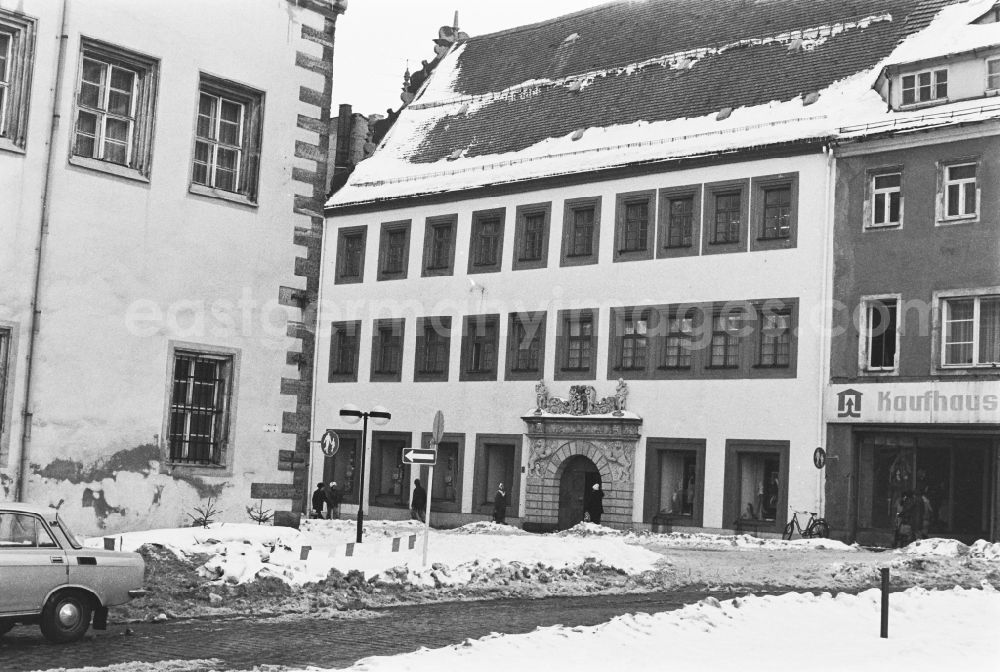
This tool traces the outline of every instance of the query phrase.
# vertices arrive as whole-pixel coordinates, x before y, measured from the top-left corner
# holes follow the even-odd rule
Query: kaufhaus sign
[[[943,382],[930,381],[918,383],[887,382],[834,385],[828,387],[825,402],[825,417],[827,422],[852,423],[981,423],[1000,424],[1000,381]]]

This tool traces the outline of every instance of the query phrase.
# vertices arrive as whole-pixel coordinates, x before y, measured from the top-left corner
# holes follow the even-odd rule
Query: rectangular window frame
[[[504,239],[506,207],[474,211],[472,217],[469,252],[467,274],[475,274],[500,272],[503,260]],[[486,227],[494,222],[497,228],[494,235],[488,237]]]
[[[557,356],[554,380],[595,380],[597,368],[599,323],[599,311],[595,308],[559,310],[557,314]],[[574,339],[582,344],[585,340],[589,340],[589,366],[570,366],[570,349]],[[572,324],[587,322],[591,325],[589,338],[582,336],[571,336]]]
[[[367,225],[339,228],[337,236],[337,248],[335,265],[334,284],[355,284],[364,282],[367,241]],[[351,245],[358,244],[357,250],[352,250]],[[353,266],[357,266],[355,274]],[[356,259],[351,259],[356,254]]]
[[[752,224],[754,233],[750,247],[751,251],[797,248],[799,185],[799,172],[786,173],[753,177],[751,182],[753,209]],[[789,194],[787,235],[770,235],[767,196],[769,192],[788,189]]]
[[[983,179],[982,161],[980,157],[968,157],[938,162],[937,226],[979,223],[982,211],[982,204],[981,200]],[[956,215],[948,214],[950,202],[951,186],[957,186],[961,195],[958,200],[963,211]],[[968,178],[950,179],[950,169],[973,166],[975,170],[975,175],[970,181]],[[964,212],[964,203],[970,183],[974,191],[975,209],[973,213]]]
[[[169,341],[168,346],[164,402],[164,412],[161,447],[161,470],[178,469],[222,475],[232,474],[233,456],[237,447],[235,439],[241,359],[241,350],[234,348],[207,346],[202,344],[178,341]],[[220,433],[218,453],[212,461],[200,462],[175,460],[172,454],[171,441],[174,406],[174,388],[176,360],[184,355],[216,360],[224,364],[227,387],[223,394],[223,404],[215,431]]]
[[[26,149],[28,120],[36,34],[36,19],[22,14],[0,9],[0,33],[8,37],[4,72],[0,72],[0,149],[21,153]]]
[[[401,382],[404,363],[405,345],[405,318],[386,318],[374,320],[372,328],[370,367],[370,382]]]
[[[69,164],[147,183],[150,179],[157,93],[160,64],[159,59],[141,53],[87,37],[81,37],[80,54],[73,99],[73,125],[70,133]],[[100,103],[95,106],[85,105],[81,101],[85,65],[87,61],[100,63],[108,68],[109,73],[112,68],[133,73],[130,108],[127,114],[114,113]],[[109,119],[126,122],[127,126],[126,158],[124,164],[104,158],[105,144],[103,140]],[[81,115],[89,115],[98,120],[93,138],[94,154],[88,155],[78,152],[79,127]],[[109,95],[111,85],[109,79],[107,85],[102,80],[100,96]]]
[[[460,372],[459,381],[497,381],[501,351],[499,347],[500,339],[500,314],[482,314],[480,315],[468,315],[463,317]]]
[[[704,206],[703,211],[704,233],[702,241],[702,255],[741,252],[748,251],[748,239],[750,227],[749,214],[751,188],[749,179],[739,179],[727,181],[704,184]],[[717,241],[715,233],[715,226],[717,202],[716,198],[733,193],[739,193],[740,215],[739,231],[735,241]]]
[[[865,295],[860,298],[858,320],[859,336],[858,371],[864,375],[873,376],[898,376],[900,368],[901,346],[901,334],[900,309],[902,305],[902,295],[897,293],[874,295]],[[883,303],[887,301],[895,301],[895,310],[896,330],[894,344],[894,361],[892,367],[874,367],[870,365],[872,350],[872,339],[874,335],[870,333],[871,311],[876,302]]]
[[[415,468],[410,469],[411,483],[414,478],[419,478],[424,485],[430,500],[432,512],[453,513],[461,513],[461,508],[464,489],[464,468],[466,457],[466,435],[462,433],[444,433],[440,444],[455,445],[455,463],[451,465],[447,464],[447,459],[440,453],[434,469],[434,478],[436,482],[439,478],[447,485],[449,476],[448,470],[451,466],[451,487],[453,491],[453,499],[441,499],[434,496],[434,483],[430,482],[429,466],[419,467],[419,473]],[[420,436],[420,447],[427,449],[435,449],[432,433],[423,431]]]
[[[563,223],[561,257],[560,265],[564,267],[569,266],[591,265],[598,263],[599,255],[601,208],[602,197],[592,197],[568,199],[564,201],[563,210]],[[588,210],[593,210],[593,225],[590,232],[590,250],[574,250],[576,240],[575,231],[575,213]]]
[[[985,299],[997,299],[1000,295],[1000,286],[950,290],[934,292],[933,299],[935,308],[934,315],[934,356],[935,368],[939,371],[955,374],[977,373],[984,370],[996,371],[998,366],[990,362],[980,362],[980,356],[982,321],[981,302]],[[972,323],[973,339],[971,343],[973,359],[973,363],[947,363],[947,355],[949,314],[950,310],[948,301],[969,300],[974,301]]]
[[[377,281],[406,279],[408,272],[408,266],[410,247],[411,219],[382,223],[380,233],[379,259],[377,277]],[[392,247],[393,236],[402,235],[403,241],[402,249],[398,253],[398,264],[389,264],[395,260]]]
[[[936,67],[900,75],[900,109],[914,108],[932,104],[938,104],[948,102],[948,95],[947,91],[949,75],[947,67]]]
[[[521,270],[544,268],[548,266],[549,244],[551,233],[551,201],[517,206],[515,213],[515,240],[512,264],[512,270],[516,271]],[[541,248],[538,258],[525,257],[525,252],[530,241],[527,229],[527,218],[541,215],[541,241],[534,246]]]
[[[450,371],[452,328],[452,318],[448,316],[427,316],[417,318],[416,327],[416,340],[414,370],[414,382],[448,382]]]
[[[357,382],[361,336],[361,320],[341,321],[331,323],[328,369],[328,382],[332,383],[343,382]]]
[[[893,230],[902,228],[904,221],[905,198],[903,188],[904,171],[902,165],[880,166],[866,171],[866,188],[863,218],[863,230]],[[899,175],[899,185],[895,187],[881,188],[876,187],[876,182],[879,178],[890,177],[894,175]],[[892,209],[892,194],[897,194],[898,202],[898,221],[890,220]],[[879,224],[876,220],[880,212],[887,220]],[[879,196],[883,197],[880,205]]]
[[[192,135],[192,149],[189,178],[189,193],[215,198],[243,205],[256,206],[258,201],[260,162],[262,154],[262,141],[265,95],[262,91],[237,82],[201,72],[199,79],[194,131]],[[196,168],[198,164],[198,143],[213,145],[213,163],[209,163],[206,175],[210,172],[214,175],[213,168],[221,142],[218,138],[202,137],[198,135],[201,95],[206,95],[241,105],[243,109],[239,148],[239,155],[236,183],[231,190],[216,186],[214,178],[205,183],[196,180]]]
[[[621,193],[616,195],[615,230],[613,257],[613,262],[644,260],[654,258],[655,250],[657,211],[656,189]],[[630,222],[628,215],[631,206],[644,206],[646,210],[645,221]]]
[[[472,512],[481,515],[493,515],[493,496],[497,488],[497,483],[487,482],[487,446],[494,445],[507,447],[512,451],[512,483],[504,483],[508,495],[507,510],[507,521],[518,517],[520,508],[520,487],[523,476],[522,448],[523,434],[476,434],[475,447]]]
[[[702,184],[695,184],[675,187],[663,188],[659,190],[659,199],[657,222],[657,258],[668,258],[698,255],[701,247],[702,213]],[[672,201],[691,198],[692,211],[691,217],[690,244],[675,244],[671,219]]]
[[[986,90],[988,94],[995,94],[1000,92],[1000,58],[989,58],[985,60],[986,76]]]
[[[657,362],[661,339],[659,332],[659,311],[653,307],[645,306],[611,307],[609,320],[608,379],[650,379]],[[645,321],[645,331],[640,334],[638,325]]]
[[[661,308],[658,312],[657,323],[658,343],[655,343],[657,371],[665,374],[671,372],[679,373],[692,371],[696,366],[700,366],[697,349],[695,345],[695,337],[701,330],[706,314],[699,306],[691,304],[676,304]],[[683,320],[691,320],[689,331],[684,329]],[[672,363],[674,355],[675,340],[677,345],[676,364]],[[690,342],[687,346],[682,345],[684,341]],[[685,358],[684,350],[688,351]]]
[[[520,380],[538,380],[544,377],[545,365],[545,353],[547,313],[542,310],[532,312],[513,312],[508,315],[507,350],[505,361],[505,380],[511,381]],[[532,368],[521,367],[522,353],[537,350],[535,357],[536,366]],[[519,335],[521,327],[529,338],[529,347],[525,348],[523,343],[519,342]],[[530,363],[532,357],[528,353],[527,357]],[[537,344],[537,348],[531,347]]]
[[[455,255],[457,232],[457,214],[426,217],[424,231],[424,244],[421,277],[450,276],[454,274]],[[443,240],[440,248],[436,243],[436,235],[437,231],[448,231],[447,241]]]
[[[723,501],[723,527],[729,529],[739,526],[744,531],[782,533],[788,517],[788,505],[790,442],[786,440],[765,440],[727,439],[725,443],[725,455]],[[775,509],[776,513],[774,521],[741,519],[745,504],[739,497],[739,458],[744,454],[757,454],[777,456],[779,460],[779,477],[781,485]]]
[[[704,512],[705,472],[706,438],[697,438],[648,437],[646,441],[645,495],[644,500],[643,523],[666,525],[677,527],[703,527]],[[660,499],[658,489],[660,482],[659,472],[660,457],[661,453],[693,453],[696,461],[694,491],[691,515],[659,513],[662,508],[656,509]]]

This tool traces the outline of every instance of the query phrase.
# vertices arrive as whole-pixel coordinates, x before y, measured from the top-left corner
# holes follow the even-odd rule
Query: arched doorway
[[[601,482],[600,472],[593,461],[583,455],[576,455],[567,459],[562,466],[562,474],[560,480],[558,529],[567,529],[581,522],[584,516],[583,505],[585,493],[595,484]]]

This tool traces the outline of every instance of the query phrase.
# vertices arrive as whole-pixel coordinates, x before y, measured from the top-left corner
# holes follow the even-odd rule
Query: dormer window
[[[991,91],[1000,90],[1000,58],[987,60],[987,89]]]
[[[946,68],[937,70],[930,70],[902,76],[902,105],[909,105],[948,98],[948,72]]]

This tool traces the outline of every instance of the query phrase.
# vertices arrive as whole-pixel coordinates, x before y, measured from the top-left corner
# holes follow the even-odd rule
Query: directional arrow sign
[[[430,465],[436,464],[437,451],[433,449],[404,448],[402,452],[402,461],[407,464]]]

